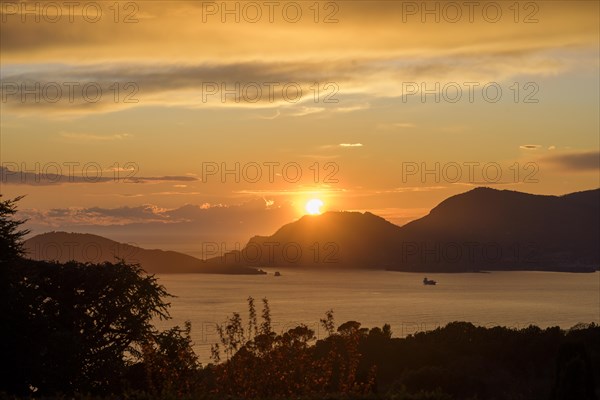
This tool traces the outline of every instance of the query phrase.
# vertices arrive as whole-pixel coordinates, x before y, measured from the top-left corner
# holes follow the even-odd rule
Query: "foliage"
[[[255,320],[254,298],[249,297],[248,302],[248,331],[245,330],[240,314],[235,313],[222,325],[216,326],[220,339],[219,346],[213,347],[213,361],[217,362],[221,360],[220,349],[222,348],[227,358],[225,363],[214,366],[211,371],[215,379],[211,392],[219,396],[248,399],[255,398],[285,398],[293,396],[323,396],[334,393],[350,396],[369,392],[373,383],[372,379],[358,380],[357,371],[361,355],[358,351],[360,339],[368,330],[360,328],[360,323],[352,321],[342,325],[336,334],[332,310],[328,311],[322,322],[329,334],[326,339],[316,342],[315,332],[303,324],[279,334],[272,331],[270,309],[267,299],[263,299],[262,323],[259,331],[251,329],[258,324]]]
[[[25,229],[20,230],[19,227],[27,221],[13,218],[17,211],[16,204],[24,197],[21,196],[11,200],[1,200],[2,196],[0,194],[0,265],[7,262],[16,260],[23,256],[24,252],[23,247],[23,239],[30,231]]]
[[[4,319],[3,328],[0,332],[0,347],[3,376],[1,390],[18,395],[69,393],[113,393],[122,390],[125,373],[136,360],[149,355],[147,349],[154,349],[161,357],[151,358],[164,367],[170,351],[176,343],[193,355],[190,341],[174,342],[175,331],[158,333],[152,324],[154,318],[168,318],[168,304],[164,301],[169,295],[154,276],[147,275],[139,265],[128,265],[121,261],[116,263],[90,264],[71,262],[63,264],[23,259],[22,238],[28,231],[18,229],[25,221],[12,219],[15,213],[15,200],[0,202],[0,226],[2,247],[0,312]],[[177,369],[182,358],[177,358]]]
[[[19,279],[14,282],[13,293],[19,301],[10,301],[20,314],[10,313],[9,325],[12,331],[7,343],[19,353],[13,355],[21,373],[14,377],[13,384],[21,386],[19,392],[29,387],[52,391],[103,391],[113,385],[128,364],[127,357],[135,357],[139,351],[136,347],[156,334],[151,322],[154,317],[167,318],[167,304],[162,300],[167,294],[154,277],[145,275],[139,265],[128,265],[124,263],[84,264],[72,262],[64,264],[28,261],[22,260],[14,274]]]
[[[142,346],[141,364],[144,368],[145,378],[138,380],[145,383],[144,387],[148,392],[159,394],[177,394],[178,397],[191,392],[198,383],[198,376],[197,372],[200,367],[197,356],[192,349],[191,330],[191,323],[187,321],[183,329],[178,326],[151,336]]]

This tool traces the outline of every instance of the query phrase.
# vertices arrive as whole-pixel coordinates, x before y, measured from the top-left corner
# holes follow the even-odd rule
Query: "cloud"
[[[111,174],[106,174],[102,177],[102,173],[107,171],[97,171],[92,168],[84,174],[83,170],[79,171],[74,166],[71,170],[67,165],[62,165],[55,163],[42,166],[38,165],[35,167],[41,171],[33,172],[21,169],[18,163],[8,162],[3,162],[0,168],[0,180],[1,184],[23,185],[40,186],[70,184],[121,182],[133,183],[166,182],[187,182],[198,181],[198,178],[191,176],[161,176],[139,177],[135,176],[136,171],[132,169],[123,169],[121,168],[117,171],[125,172],[121,177],[115,177],[114,174],[117,170],[110,170]],[[62,171],[64,170],[70,171],[66,174],[57,171]]]
[[[340,107],[334,108],[335,112],[343,113],[347,113],[356,111],[365,110],[369,109],[371,107],[369,103],[365,103],[361,104],[352,105],[344,107]]]
[[[310,3],[301,3],[303,18],[297,23],[289,23],[282,18],[282,2],[276,6],[275,21],[269,21],[269,9],[260,2],[262,17],[258,23],[234,22],[235,15],[225,16],[219,13],[206,17],[204,4],[211,3],[222,9],[224,2],[171,2],[167,8],[160,2],[134,2],[133,18],[135,23],[113,23],[112,3],[98,2],[105,17],[95,23],[86,22],[82,16],[82,4],[75,7],[74,21],[69,21],[68,14],[53,24],[43,20],[36,23],[34,15],[27,15],[25,24],[20,11],[12,9],[3,13],[0,31],[4,59],[21,61],[39,58],[61,60],[126,58],[131,59],[153,59],[158,51],[169,59],[220,59],[252,55],[275,60],[294,58],[300,52],[312,58],[323,58],[326,54],[336,58],[356,56],[357,50],[366,54],[388,54],[401,48],[405,56],[424,52],[448,54],[460,50],[474,53],[493,52],[516,52],[537,47],[564,47],[596,42],[598,5],[593,2],[544,2],[543,12],[534,12],[541,22],[533,24],[514,23],[512,11],[505,4],[502,11],[504,16],[500,22],[491,24],[483,20],[483,7],[486,1],[478,2],[474,13],[475,21],[469,21],[469,9],[462,7],[463,18],[456,23],[433,23],[431,13],[427,24],[421,22],[422,15],[418,12],[406,18],[405,2],[371,1],[335,3],[338,8],[335,16],[339,23],[314,23],[314,10]],[[123,18],[130,14],[129,8],[118,16]],[[7,10],[13,4],[26,2],[5,2]],[[31,1],[27,11],[36,7]],[[328,12],[322,12],[319,18],[324,18]],[[227,23],[221,23],[224,16]]]
[[[409,122],[390,122],[386,123],[377,123],[374,128],[380,131],[391,131],[395,132],[407,129],[411,129],[416,127],[417,125],[413,123]]]
[[[147,223],[153,222],[170,223],[174,223],[179,221],[169,219],[166,210],[153,205],[143,205],[134,207],[123,207],[110,209],[97,207],[83,208],[74,207],[43,210],[30,209],[21,211],[22,215],[29,219],[31,224],[39,226],[58,228],[65,226],[92,225],[123,225],[142,222]]]
[[[80,141],[90,141],[94,142],[99,141],[118,141],[132,138],[133,135],[126,133],[121,133],[105,135],[86,133],[62,132],[61,131],[60,136],[64,138],[69,139]]]
[[[268,120],[273,120],[277,118],[281,115],[281,111],[280,110],[276,110],[275,114],[270,116],[258,115],[254,118]]]
[[[291,113],[292,116],[303,116],[320,113],[326,110],[325,109],[324,107],[309,107],[303,106],[298,109],[298,110]]]
[[[311,188],[292,190],[271,190],[267,189],[261,190],[248,190],[250,189],[235,191],[232,193],[238,194],[251,195],[270,196],[274,197],[281,196],[288,196],[292,195],[295,196],[299,195],[302,196],[314,194],[316,192],[317,192],[323,195],[332,194],[341,194],[347,191],[344,189],[331,189],[324,187],[317,188]]]
[[[206,229],[210,229],[213,223],[219,225],[218,219],[228,220],[227,214],[238,218],[242,215],[256,213],[277,208],[283,204],[276,204],[274,200],[262,198],[257,198],[240,204],[228,205],[204,203],[200,205],[189,204],[176,208],[169,209],[151,204],[145,204],[133,207],[125,206],[114,208],[93,207],[83,208],[76,207],[62,208],[56,208],[43,211],[32,209],[21,211],[24,215],[38,225],[46,225],[52,227],[66,226],[99,225],[105,226],[110,225],[123,226],[121,225],[159,223],[166,224],[189,223],[199,223],[206,224]],[[288,207],[284,203],[282,207]]]
[[[527,144],[528,145],[523,145],[519,146],[520,149],[529,150],[536,150],[542,147],[543,146],[539,145]]]
[[[4,115],[78,116],[154,106],[187,108],[242,107],[274,111],[259,114],[266,118],[313,116],[319,118],[330,113],[354,112],[369,108],[374,100],[404,96],[402,84],[408,82],[427,83],[428,87],[435,82],[510,82],[515,76],[533,78],[552,76],[573,70],[597,70],[598,5],[593,2],[577,2],[577,7],[561,2],[544,3],[543,23],[515,25],[510,9],[504,9],[502,22],[488,23],[476,12],[478,21],[467,21],[468,9],[462,9],[463,19],[456,23],[422,23],[418,13],[405,22],[404,1],[340,2],[337,24],[313,23],[314,10],[300,1],[304,17],[297,25],[277,16],[274,23],[267,20],[268,10],[261,4],[264,19],[257,23],[240,22],[222,23],[220,15],[211,15],[207,22],[197,23],[207,17],[204,2],[175,2],[166,7],[159,2],[133,3],[133,23],[115,22],[113,4],[99,2],[104,18],[92,24],[82,13],[82,6],[77,4],[73,21],[66,14],[58,21],[48,21],[45,15],[39,20],[30,9],[40,9],[39,2],[23,8],[26,2],[10,2],[2,7],[0,38],[2,50],[2,101]],[[280,90],[287,84],[297,85],[303,91],[300,100],[285,98],[295,91]],[[68,137],[80,140],[107,140],[93,134],[75,134]],[[237,101],[230,95],[223,97],[222,85],[228,90],[237,90]],[[272,94],[266,83],[276,83],[280,85]],[[127,19],[130,7],[118,16]],[[72,93],[67,83],[78,83]],[[256,93],[256,84],[260,87],[262,94]]]
[[[418,192],[428,192],[438,190],[446,189],[446,186],[415,186],[411,187],[399,187],[391,189],[378,190],[374,192],[378,194],[387,193],[395,193]]]
[[[544,161],[569,171],[595,171],[600,170],[600,151],[591,151],[589,152],[583,152],[563,154],[555,155],[543,158]]]
[[[569,65],[556,61],[555,57],[538,49],[526,54],[474,54],[466,53],[412,57],[388,55],[369,56],[365,55],[355,56],[351,59],[321,60],[239,61],[235,62],[224,60],[191,64],[168,62],[109,62],[81,64],[32,64],[24,68],[19,64],[4,64],[1,82],[5,112],[20,114],[42,113],[58,116],[111,112],[133,108],[153,106],[195,108],[221,108],[276,109],[276,115],[258,117],[268,119],[284,116],[298,117],[330,111],[337,113],[354,112],[370,108],[370,101],[380,98],[393,98],[407,95],[407,84],[415,84],[418,89],[424,84],[429,88],[448,82],[501,82],[517,75],[554,75],[569,69]],[[389,128],[411,128],[412,124],[398,123]],[[88,139],[100,140],[100,136],[88,134]]]
[[[159,248],[185,252],[202,258],[203,245],[208,242],[230,247],[238,243],[242,248],[251,236],[272,234],[284,224],[292,221],[299,216],[295,207],[289,203],[259,197],[243,203],[228,205],[207,203],[199,204],[189,204],[175,208],[165,208],[150,204],[128,207],[107,208],[99,207],[78,208],[72,207],[46,210],[32,209],[23,209],[19,211],[19,218],[28,218],[27,226],[34,234],[55,230],[97,234],[117,241],[133,243],[148,248]]]
[[[363,144],[361,143],[342,143],[338,145],[341,147],[348,148],[359,147],[363,147]]]
[[[413,123],[394,123],[389,125],[391,125],[391,127],[398,128],[414,128],[416,125]]]
[[[128,178],[132,181],[138,183],[142,183],[154,181],[155,182],[163,182],[168,181],[185,182],[198,181],[199,179],[189,176],[159,176],[155,177],[136,177]]]

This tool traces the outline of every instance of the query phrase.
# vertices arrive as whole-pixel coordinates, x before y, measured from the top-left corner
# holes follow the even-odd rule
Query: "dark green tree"
[[[13,218],[17,211],[16,204],[25,196],[21,196],[11,200],[2,200],[2,195],[0,195],[0,264],[16,260],[24,255],[23,243],[23,239],[29,232],[29,230],[20,228],[26,221]]]
[[[1,290],[0,314],[4,318],[0,335],[0,366],[5,373],[1,382],[0,391],[23,396],[33,393],[52,395],[58,393],[114,393],[122,390],[122,380],[130,366],[143,358],[142,345],[153,342],[158,354],[162,354],[161,363],[174,358],[165,356],[176,345],[191,353],[191,341],[174,342],[174,332],[159,333],[152,324],[153,318],[169,319],[167,298],[168,294],[154,276],[149,275],[138,265],[129,265],[123,262],[96,264],[70,262],[65,264],[23,259],[23,236],[29,232],[19,228],[25,221],[14,219],[17,199],[0,202]]]
[[[134,377],[133,384],[141,383],[144,390],[158,396],[166,396],[171,395],[179,398],[192,393],[200,384],[198,371],[201,366],[192,348],[193,344],[191,338],[191,323],[187,320],[183,329],[177,326],[152,336],[149,340],[142,345],[142,354],[139,366],[143,366],[143,377]]]

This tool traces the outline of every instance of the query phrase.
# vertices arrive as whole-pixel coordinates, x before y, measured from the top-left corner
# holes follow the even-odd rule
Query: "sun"
[[[308,214],[313,215],[317,215],[321,214],[321,210],[320,209],[324,204],[322,200],[318,199],[310,199],[306,204],[305,208]]]

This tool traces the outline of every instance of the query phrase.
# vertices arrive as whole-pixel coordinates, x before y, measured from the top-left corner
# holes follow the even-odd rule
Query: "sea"
[[[222,324],[235,312],[240,313],[245,325],[248,321],[248,297],[254,298],[259,319],[262,311],[262,299],[268,299],[274,330],[279,333],[304,323],[315,331],[317,338],[323,338],[326,334],[319,321],[331,309],[337,326],[352,319],[369,328],[390,324],[394,337],[401,337],[442,327],[453,321],[467,321],[479,326],[503,326],[518,329],[533,325],[544,328],[555,326],[568,329],[579,324],[600,323],[600,272],[588,273],[536,272],[510,272],[423,274],[386,271],[326,271],[281,269],[281,276],[274,276],[275,270],[269,270],[267,275],[158,274],[159,281],[174,297],[169,299],[171,320],[155,322],[159,328],[164,329],[190,321],[195,350],[203,364],[210,362],[210,346],[219,341],[215,325]],[[436,281],[437,285],[423,285],[424,277]]]

